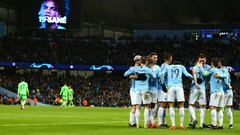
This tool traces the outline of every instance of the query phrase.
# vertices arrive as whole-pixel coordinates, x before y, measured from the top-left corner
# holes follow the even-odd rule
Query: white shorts
[[[224,93],[222,92],[213,92],[215,93],[211,93],[210,98],[209,106],[219,107],[223,107],[224,105]]]
[[[170,102],[175,102],[176,99],[177,101],[178,102],[184,102],[185,101],[184,92],[182,87],[170,87],[168,91],[167,97],[167,101]]]
[[[150,104],[152,99],[151,98],[151,93],[146,91],[136,91],[135,95],[136,103],[137,105],[146,104]]]
[[[136,99],[135,93],[136,95],[136,92],[132,90],[130,90],[130,95],[131,105],[136,105],[136,100],[135,97]]]
[[[151,103],[155,103],[156,104],[157,103],[158,95],[158,91],[151,91]]]
[[[158,92],[158,102],[167,102],[167,93],[162,90]]]
[[[224,105],[227,106],[232,106],[233,104],[233,93],[231,89],[230,91],[227,92],[229,93],[225,93],[224,96]]]
[[[205,90],[201,90],[196,89],[192,90],[190,92],[189,100],[189,104],[195,104],[197,100],[199,103],[199,105],[206,105],[206,94]]]

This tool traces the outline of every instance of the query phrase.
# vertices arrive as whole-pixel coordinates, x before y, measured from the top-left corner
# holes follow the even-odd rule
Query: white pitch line
[[[57,117],[70,118],[77,118],[75,117],[80,118],[98,118],[96,117],[88,117],[74,116],[66,116],[58,115],[54,116],[50,115],[52,116],[46,115],[20,115],[6,114],[0,114],[0,118],[2,116],[12,116],[19,117],[23,116],[30,117]]]
[[[38,123],[26,124],[0,124],[0,127],[7,127],[22,126],[51,126],[66,125],[74,125],[89,124],[101,124],[116,123],[127,123],[127,121],[113,121],[109,122],[86,122],[70,123],[44,123],[46,124],[42,123]]]

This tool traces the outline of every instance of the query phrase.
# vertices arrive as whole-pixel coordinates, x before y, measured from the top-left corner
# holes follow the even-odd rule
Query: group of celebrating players
[[[169,106],[169,111],[171,124],[170,129],[176,129],[174,103],[178,102],[180,121],[180,128],[185,130],[184,123],[184,105],[185,99],[182,78],[183,74],[187,77],[192,80],[189,99],[189,107],[190,117],[189,128],[195,128],[198,122],[195,114],[196,104],[198,101],[200,113],[200,128],[223,129],[223,107],[226,109],[229,121],[229,128],[233,128],[233,115],[231,109],[233,98],[233,94],[231,84],[231,78],[227,67],[224,67],[220,59],[214,58],[211,61],[211,66],[206,63],[206,56],[201,53],[198,57],[196,64],[192,69],[192,74],[189,74],[183,65],[176,63],[172,64],[172,56],[170,53],[166,53],[164,57],[165,62],[160,66],[157,65],[158,57],[157,53],[152,52],[149,56],[143,57],[139,55],[135,56],[134,59],[135,65],[129,68],[123,75],[131,79],[130,95],[132,107],[130,114],[129,126],[132,127],[140,128],[140,110],[142,103],[144,107],[144,128],[168,128],[166,121],[167,109]],[[207,105],[206,94],[206,85],[208,81],[210,85],[210,98],[209,105],[211,114],[212,122],[209,126],[204,123],[206,103]],[[158,120],[158,126],[156,123],[156,117]]]

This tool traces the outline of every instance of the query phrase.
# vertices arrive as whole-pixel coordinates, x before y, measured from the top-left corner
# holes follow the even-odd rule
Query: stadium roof
[[[71,10],[75,12],[76,16],[71,16],[75,18],[79,18],[79,11],[82,11],[82,17],[83,22],[95,24],[98,23],[103,23],[107,25],[112,26],[128,28],[132,28],[133,24],[135,29],[139,27],[149,29],[149,27],[158,28],[169,28],[175,26],[181,26],[185,29],[185,26],[192,27],[216,27],[214,26],[223,27],[240,27],[240,15],[238,10],[240,4],[240,0],[69,0],[79,3],[71,6],[73,6]],[[0,4],[7,5],[14,7],[20,8],[24,8],[26,4],[33,3],[31,2],[35,0],[28,0],[24,3],[19,0],[0,0]]]
[[[234,23],[240,23],[240,15],[238,9],[239,9],[240,1],[238,0],[82,0],[84,10],[89,13],[96,14],[96,16],[112,16],[126,18],[131,20],[135,23],[152,23],[173,24],[200,24],[204,23],[211,24]]]

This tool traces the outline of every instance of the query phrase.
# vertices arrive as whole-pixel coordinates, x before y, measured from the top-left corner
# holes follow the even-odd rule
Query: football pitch
[[[228,121],[226,113],[224,115],[224,130],[194,129],[184,129],[186,130],[178,129],[174,130],[166,129],[143,129],[145,128],[137,129],[128,127],[129,109],[125,108],[100,108],[82,107],[66,108],[49,106],[45,107],[41,107],[27,106],[25,110],[21,111],[19,106],[10,106],[0,105],[0,135],[22,135],[20,134],[39,135],[45,134],[52,135],[129,135],[127,134],[136,135],[199,135],[240,135],[240,111],[233,111],[234,115],[234,129],[228,129]],[[210,113],[209,111],[206,111],[205,123],[209,124],[211,120]],[[185,110],[185,126],[188,126],[189,116],[188,110]],[[176,124],[179,125],[179,120],[178,111],[176,111]],[[143,112],[141,112],[141,120],[143,123]],[[169,117],[167,117],[168,124],[170,124]],[[199,114],[197,110],[197,117]]]

